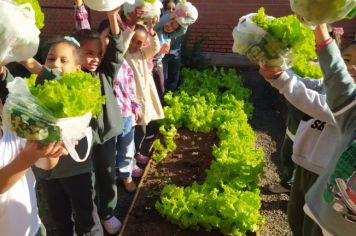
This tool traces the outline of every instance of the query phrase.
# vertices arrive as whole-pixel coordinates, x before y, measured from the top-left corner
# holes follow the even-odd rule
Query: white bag
[[[177,5],[176,10],[180,9],[185,11],[187,13],[187,17],[180,17],[175,20],[182,26],[188,26],[193,24],[198,18],[198,11],[196,7],[194,6],[189,2],[187,2],[180,4],[180,3]]]
[[[123,7],[124,13],[127,17],[128,15],[128,13],[134,12],[137,7],[138,7],[142,8],[144,12],[141,17],[142,20],[147,21],[151,20],[152,18],[156,17],[159,19],[161,14],[161,10],[163,7],[163,5],[161,1],[157,0],[153,3],[146,2],[143,0],[135,0],[135,1],[133,4],[125,3]]]
[[[265,65],[276,66],[280,66],[283,70],[287,69],[291,67],[291,50],[287,48],[278,40],[269,34],[263,29],[255,24],[252,20],[253,16],[257,14],[251,13],[240,18],[238,25],[234,28],[232,33],[234,41],[233,48],[232,47],[233,52],[238,53],[242,55],[246,55],[251,61],[257,62]]]
[[[11,62],[20,61],[33,57],[37,52],[39,44],[39,36],[40,32],[35,25],[35,13],[30,3],[26,3],[21,5],[17,5],[5,0],[0,0],[0,66],[3,66]]]
[[[83,0],[85,4],[86,5],[91,9],[97,11],[110,11],[115,9],[119,7],[125,3],[128,3],[133,4],[135,0]]]
[[[47,109],[37,102],[35,97],[30,92],[24,79],[17,77],[12,82],[8,83],[7,87],[9,91],[8,97],[3,109],[3,127],[6,131],[15,133],[18,136],[26,139],[50,142],[62,140],[71,157],[78,162],[83,162],[88,158],[92,142],[92,131],[89,125],[92,116],[90,112],[82,116],[59,119],[54,118]],[[85,137],[87,138],[88,146],[85,157],[81,159],[75,149],[75,143]]]
[[[356,0],[317,0],[319,1],[311,0],[290,0],[290,3],[292,11],[301,16],[305,20],[308,25],[316,25],[324,23],[332,23],[343,19],[348,18],[348,14],[355,10],[356,6]],[[349,17],[351,18],[354,16],[352,15]]]

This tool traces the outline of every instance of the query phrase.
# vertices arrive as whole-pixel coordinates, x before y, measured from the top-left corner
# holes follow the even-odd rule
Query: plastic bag
[[[304,18],[305,21],[310,25],[315,25],[323,23],[332,23],[343,19],[348,17],[351,18],[355,15],[349,13],[353,12],[356,6],[356,0],[317,0],[319,1],[311,0],[290,0],[291,9],[298,15]]]
[[[21,61],[33,57],[36,53],[38,49],[39,43],[39,36],[40,32],[37,28],[35,24],[35,15],[32,7],[30,3],[20,5],[16,5],[8,1],[0,0],[0,67],[14,61]]]
[[[98,11],[110,11],[115,9],[119,7],[125,3],[133,4],[136,1],[134,0],[84,0],[85,5],[86,5],[93,10]]]
[[[179,3],[177,7],[176,6],[176,10],[180,9],[184,10],[187,14],[187,17],[180,17],[175,20],[182,26],[188,26],[194,23],[198,18],[198,11],[195,6],[194,6],[189,2],[185,2],[183,3]]]
[[[124,14],[128,17],[128,13],[134,12],[137,7],[142,8],[144,12],[141,17],[141,19],[145,21],[149,21],[153,18],[157,16],[158,20],[161,14],[161,10],[163,7],[163,5],[161,1],[157,0],[153,3],[147,2],[143,0],[134,0],[136,1],[132,4],[126,3],[123,5]]]
[[[35,97],[31,95],[25,82],[22,78],[17,78],[8,84],[9,94],[3,109],[3,124],[4,130],[15,133],[20,137],[31,140],[36,140],[42,143],[47,144],[57,141],[62,140],[71,157],[76,161],[79,162],[85,161],[88,157],[92,140],[92,135],[91,128],[88,127],[91,119],[91,113],[88,113],[83,116],[57,119],[51,115],[50,111],[37,102]],[[88,148],[85,158],[80,159],[75,149],[75,142],[87,136]]]
[[[274,66],[280,66],[283,70],[287,69],[291,67],[291,50],[286,47],[286,46],[277,39],[272,36],[263,29],[255,24],[252,19],[255,13],[246,15],[240,18],[238,25],[234,28],[232,33],[234,41],[233,48],[232,47],[233,52],[245,55],[252,61],[267,65]]]

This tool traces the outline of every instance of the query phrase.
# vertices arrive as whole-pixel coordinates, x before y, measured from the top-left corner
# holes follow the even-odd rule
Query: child
[[[97,118],[92,124],[96,134],[96,140],[97,144],[93,146],[93,157],[97,191],[96,196],[98,204],[98,210],[101,221],[104,227],[108,233],[113,234],[117,233],[120,229],[121,223],[114,215],[114,210],[117,203],[117,193],[115,164],[116,138],[122,131],[123,125],[122,120],[122,116],[117,106],[117,102],[114,93],[114,82],[117,76],[123,60],[124,45],[122,39],[122,35],[117,22],[118,9],[108,12],[108,20],[101,23],[98,30],[100,34],[90,30],[81,30],[75,33],[74,37],[78,39],[81,44],[80,50],[82,57],[82,64],[83,70],[91,73],[95,76],[99,77],[102,85],[103,93],[106,97],[106,103],[103,107],[103,116]]]
[[[58,142],[47,145],[39,145],[39,143],[34,141],[27,141],[18,137],[11,133],[3,132],[0,125],[0,193],[0,227],[3,235],[23,235],[27,236],[42,235],[46,235],[46,231],[39,218],[37,204],[35,188],[35,179],[32,171],[31,166],[35,165],[40,168],[45,169],[53,169],[57,164],[60,156],[68,154],[61,142]],[[3,66],[0,69],[1,84],[0,103],[0,115],[1,117],[3,106],[3,100],[4,102],[8,93],[5,83],[13,78],[10,74]]]
[[[173,92],[177,90],[180,82],[180,78],[181,56],[181,50],[182,40],[183,36],[178,36],[180,37],[172,38],[170,46],[169,51],[164,57],[162,63],[163,61],[164,87],[165,91],[173,91]],[[176,3],[177,2],[173,0],[169,0],[164,6],[164,8],[166,12],[171,12],[175,11]]]
[[[304,210],[323,230],[324,235],[355,235],[356,229],[356,215],[354,210],[355,202],[355,190],[352,186],[352,177],[356,169],[356,147],[355,143],[356,125],[356,111],[355,107],[356,101],[356,44],[355,42],[343,51],[342,56],[334,41],[329,36],[326,25],[324,24],[316,27],[315,32],[319,60],[324,76],[327,95],[327,102],[334,115],[342,134],[337,150],[333,155],[334,156],[327,168],[319,177],[315,183],[308,192],[305,199],[306,203]]]
[[[261,66],[260,72],[271,85],[279,90],[289,102],[301,111],[310,116],[308,119],[302,119],[299,124],[293,142],[293,146],[292,159],[296,165],[295,172],[288,205],[288,219],[293,235],[310,235],[312,222],[310,218],[303,213],[304,197],[309,188],[315,181],[320,173],[325,169],[331,158],[340,139],[339,131],[334,118],[326,102],[325,92],[323,86],[322,80],[315,80],[299,78],[290,71],[282,72],[279,68],[273,67]]]
[[[340,144],[342,139],[339,128],[336,124],[335,118],[326,103],[326,97],[310,90],[306,89],[305,85],[314,86],[314,90],[323,85],[322,80],[318,81],[301,79],[296,77],[290,77],[285,73],[281,74],[277,80],[273,77],[281,72],[279,72],[261,67],[261,72],[265,78],[270,79],[269,82],[283,93],[289,101],[304,112],[315,118],[308,121],[301,121],[296,134],[293,149],[293,155],[292,157],[296,164],[295,179],[293,184],[288,207],[288,216],[292,231],[296,235],[304,235],[321,234],[320,228],[314,227],[312,222],[308,216],[301,217],[303,214],[302,208],[305,202],[304,197],[309,189],[316,180],[319,175],[324,171],[329,163],[333,161],[335,152]]]
[[[279,184],[272,184],[268,185],[268,190],[273,193],[286,193],[290,192],[292,184],[295,167],[294,163],[292,159],[293,149],[293,144],[298,126],[301,121],[306,121],[311,119],[311,117],[299,110],[286,100],[287,110],[286,131],[284,140],[281,148],[280,157],[283,169],[282,171],[281,180]],[[337,43],[340,48],[341,45],[341,37],[343,33],[342,28],[334,28],[329,25],[328,30],[333,32],[333,37]],[[312,86],[312,83],[320,88],[323,88],[321,80],[313,80],[314,82],[310,83],[310,80],[303,80]],[[325,94],[325,91],[322,93]]]
[[[132,128],[133,121],[132,119],[134,115],[136,122],[140,122],[142,116],[140,106],[136,100],[135,87],[135,83],[132,70],[125,60],[124,61],[114,82],[114,93],[123,117],[124,125],[123,132],[117,136],[116,149],[117,153],[116,158],[116,167],[120,174],[120,178],[122,179],[127,191],[132,192],[136,190],[136,185],[130,176],[139,177],[143,174],[143,170],[136,165],[133,157],[135,153],[134,138],[134,128]],[[87,14],[82,1],[78,0],[76,2],[77,6],[75,12],[76,26],[85,26],[90,29],[90,25],[87,21]],[[94,31],[82,30],[77,32],[75,36],[83,43],[89,36],[94,34]],[[90,58],[90,53],[87,51],[83,51],[82,57],[83,61],[82,67],[91,70],[91,66],[87,65]],[[99,61],[99,56],[93,58],[98,58],[97,61]],[[126,31],[122,32],[124,36]],[[81,22],[77,22],[79,18]]]
[[[181,10],[175,11],[166,11],[164,15],[160,19],[159,23],[154,27],[160,42],[161,49],[160,50],[154,59],[154,68],[153,70],[157,88],[159,92],[161,99],[165,90],[164,85],[165,81],[163,65],[162,60],[165,54],[169,52],[171,40],[172,38],[176,38],[185,34],[188,27],[179,25],[175,19],[179,17],[185,16],[187,14]],[[175,1],[169,1],[166,6],[170,6],[172,10],[175,9]]]
[[[82,163],[75,162],[71,157],[61,159],[57,166],[53,170],[45,172],[38,169],[34,168],[35,173],[40,180],[44,195],[48,205],[49,212],[53,220],[58,235],[74,235],[73,227],[77,236],[86,234],[97,235],[102,235],[103,231],[99,219],[94,201],[94,186],[92,172],[93,165],[91,157]],[[52,79],[58,76],[58,72],[64,72],[68,73],[77,71],[81,69],[80,60],[79,44],[73,37],[66,37],[58,39],[52,43],[48,52],[44,67],[34,60],[25,62],[25,65],[30,71],[40,73],[35,83],[42,83],[47,79]],[[81,139],[77,147],[77,151],[79,155],[83,155],[87,149],[87,144],[85,139]],[[73,224],[72,216],[74,220]]]
[[[148,32],[145,27],[141,25],[137,25],[134,32],[130,34],[131,39],[128,50],[125,55],[126,60],[133,70],[135,78],[137,99],[141,106],[143,117],[142,122],[137,125],[135,133],[135,144],[137,153],[135,157],[138,163],[144,164],[148,162],[148,157],[141,154],[141,150],[142,144],[146,135],[146,127],[149,122],[153,120],[163,119],[164,115],[163,111],[152,76],[150,75],[146,60],[154,56],[159,51],[160,47],[159,40],[151,25]],[[146,42],[148,37],[150,38],[150,46],[146,47],[141,46]]]
[[[120,69],[118,76],[114,83],[114,90],[124,122],[124,126],[123,133],[117,136],[116,151],[117,151],[116,160],[116,166],[119,170],[119,175],[123,182],[125,187],[128,192],[134,192],[137,188],[136,184],[132,180],[131,176],[138,177],[142,176],[143,170],[138,167],[134,158],[135,152],[134,136],[133,117],[134,116],[136,123],[141,123],[142,115],[140,105],[136,100],[135,83],[133,72],[130,66],[129,66],[125,60]]]

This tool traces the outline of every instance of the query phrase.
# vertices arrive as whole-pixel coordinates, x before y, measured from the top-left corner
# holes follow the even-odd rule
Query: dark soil
[[[205,170],[208,169],[214,157],[212,155],[212,145],[218,143],[218,139],[214,132],[208,134],[194,133],[182,128],[179,132],[179,137],[176,138],[177,150],[172,154],[167,157],[160,163],[152,162],[146,177],[143,181],[139,194],[133,209],[129,217],[128,223],[122,235],[129,236],[141,235],[150,236],[157,235],[166,236],[177,235],[181,236],[196,235],[223,235],[217,231],[208,233],[204,231],[200,232],[188,230],[183,230],[163,219],[155,209],[154,205],[159,198],[161,191],[165,183],[172,183],[179,186],[189,186],[195,181],[200,184],[204,182],[206,175]]]

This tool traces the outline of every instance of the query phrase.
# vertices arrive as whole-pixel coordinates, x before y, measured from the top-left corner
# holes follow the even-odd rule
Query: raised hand
[[[263,77],[266,80],[277,79],[283,72],[283,71],[280,67],[274,66],[261,65],[260,63],[260,67],[259,72]]]

